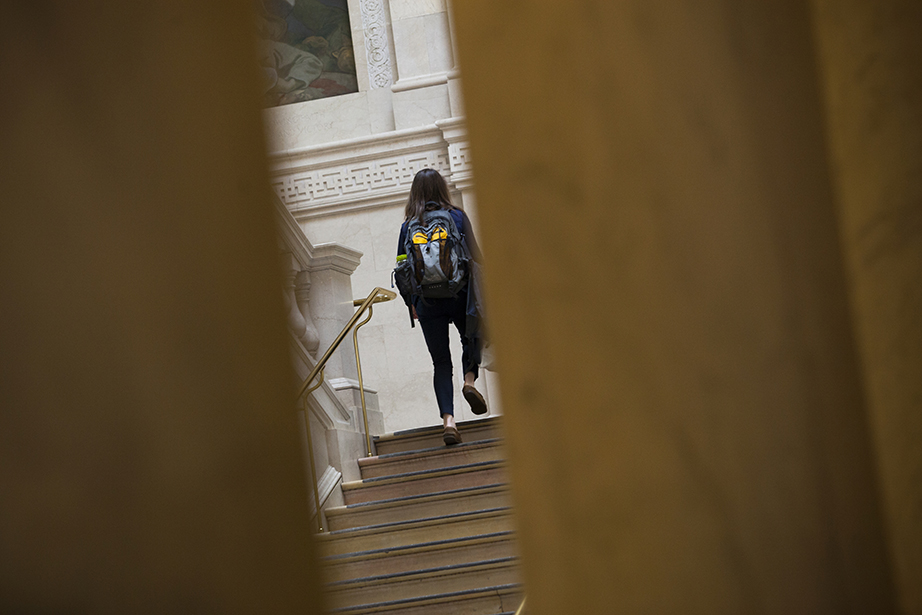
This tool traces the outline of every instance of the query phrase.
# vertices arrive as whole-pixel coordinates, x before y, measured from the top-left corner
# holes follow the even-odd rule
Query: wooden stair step
[[[398,547],[422,542],[433,537],[444,539],[497,532],[512,529],[511,510],[507,507],[444,515],[418,520],[403,521],[348,529],[325,533],[318,537],[321,552],[325,555],[336,555],[348,553]]]
[[[514,534],[511,530],[423,542],[395,548],[375,549],[324,557],[324,572],[326,581],[330,582],[431,568],[449,565],[507,557],[517,555],[514,540]]]
[[[358,463],[363,478],[369,478],[467,464],[482,461],[500,460],[504,458],[499,437],[490,439],[467,442],[448,447],[444,445],[431,448],[397,452],[359,459]]]
[[[503,460],[479,462],[429,470],[423,470],[342,483],[343,495],[346,505],[394,498],[483,485],[506,481]]]
[[[437,425],[396,432],[374,437],[376,454],[380,455],[398,452],[440,447],[447,448],[442,439],[444,429],[441,425]],[[490,417],[483,419],[457,422],[457,427],[461,433],[463,442],[501,438],[501,424],[500,417]]]
[[[494,586],[437,594],[333,609],[331,613],[339,613],[343,615],[362,615],[374,613],[386,613],[393,615],[491,615],[495,613],[517,609],[522,597],[522,589],[520,584],[513,583]]]
[[[502,445],[500,416],[458,423],[464,441],[458,445],[444,446],[441,426],[426,427],[375,437],[378,456],[358,460],[362,479],[341,484],[345,505],[326,510],[330,531],[317,537],[325,560],[324,577],[334,614],[350,615],[512,615],[521,603],[522,594]]]
[[[507,557],[491,560],[486,560],[376,576],[337,582],[329,585],[330,592],[329,596],[331,604],[336,607],[351,607],[363,604],[386,602],[435,594],[455,592],[485,587],[518,583],[520,580],[515,557]]]
[[[354,504],[326,509],[327,525],[332,531],[362,526],[430,517],[457,512],[464,512],[510,505],[511,500],[507,485],[500,483],[470,487]]]

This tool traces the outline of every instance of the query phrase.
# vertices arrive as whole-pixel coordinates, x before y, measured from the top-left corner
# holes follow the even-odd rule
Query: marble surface
[[[427,34],[428,16],[424,15],[396,20],[392,23],[394,38],[394,43],[400,79],[409,78],[430,74],[432,71],[430,65],[428,38]]]
[[[441,13],[445,13],[447,9],[445,0],[390,0],[389,3],[391,17],[393,21]]]
[[[454,59],[451,44],[451,36],[448,13],[440,12],[425,16],[427,52],[430,73],[435,74],[451,70],[454,66]]]
[[[376,113],[386,115],[386,110],[379,104],[369,107],[369,97],[367,92],[359,92],[300,103],[295,103],[264,110],[263,116],[266,127],[269,151],[282,151],[297,147],[338,141],[372,134],[372,119]]]
[[[448,96],[448,89],[447,84],[443,84],[393,93],[393,99],[395,123],[398,130],[429,124],[451,117],[451,111]]]

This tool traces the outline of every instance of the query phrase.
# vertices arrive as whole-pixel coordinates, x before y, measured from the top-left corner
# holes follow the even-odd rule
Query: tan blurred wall
[[[903,614],[922,614],[922,4],[914,0],[814,0],[817,34],[827,102],[830,150],[859,345],[867,386],[868,406],[877,447],[887,522]]]
[[[808,2],[536,0],[526,3],[471,0],[454,3],[483,239],[491,260],[487,278],[507,419],[511,466],[530,613],[888,613],[895,608],[872,448],[850,315],[825,139],[810,10]]]
[[[0,429],[0,612],[9,613],[243,613],[318,612],[315,569],[310,558],[306,497],[295,415],[288,394],[292,387],[263,151],[249,1],[15,2],[0,7]]]

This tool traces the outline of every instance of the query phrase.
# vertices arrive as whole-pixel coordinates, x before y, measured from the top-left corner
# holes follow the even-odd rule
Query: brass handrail
[[[515,613],[515,615],[521,615],[524,611],[525,604],[526,602],[526,596],[523,596],[523,599],[520,605]]]
[[[307,403],[307,396],[323,384],[323,372],[327,363],[334,352],[350,330],[354,327],[353,337],[365,433],[367,455],[371,457],[371,438],[368,427],[367,412],[357,337],[358,329],[369,321],[373,315],[372,304],[389,301],[396,298],[397,293],[377,286],[364,300],[354,300],[353,305],[360,307],[346,324],[314,367],[301,385],[296,396],[296,402],[304,396],[305,421],[307,430],[308,446],[318,526],[319,532],[323,532],[321,512],[322,503],[319,497],[319,492],[313,452],[309,413]],[[357,326],[355,325],[367,309],[368,317]],[[311,382],[319,376],[316,384],[311,387]]]

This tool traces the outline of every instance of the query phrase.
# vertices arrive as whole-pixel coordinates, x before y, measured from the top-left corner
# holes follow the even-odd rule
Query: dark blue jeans
[[[480,354],[480,340],[466,337],[466,321],[467,293],[465,289],[456,298],[430,299],[414,298],[414,304],[434,367],[433,383],[440,415],[445,414],[453,415],[453,368],[449,345],[449,323],[453,323],[460,334],[462,346],[462,361],[463,373],[473,372],[475,377],[479,374]]]

